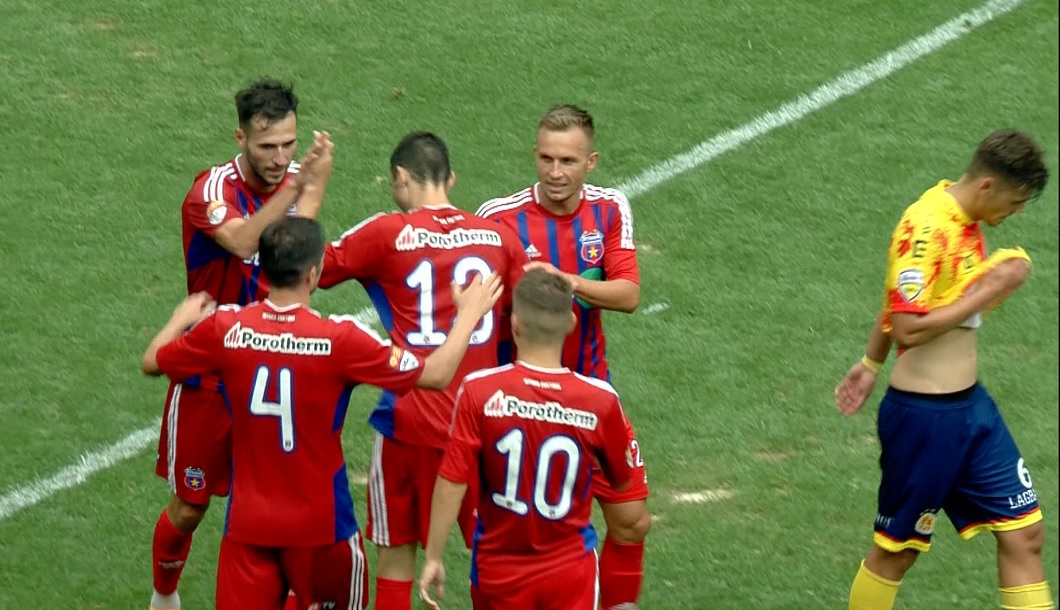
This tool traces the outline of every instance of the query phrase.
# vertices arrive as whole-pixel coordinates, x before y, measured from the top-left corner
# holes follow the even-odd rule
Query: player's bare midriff
[[[890,376],[890,385],[896,389],[927,394],[942,394],[960,391],[972,386],[977,381],[977,331],[973,329],[956,328],[924,344],[904,351],[898,358]]]

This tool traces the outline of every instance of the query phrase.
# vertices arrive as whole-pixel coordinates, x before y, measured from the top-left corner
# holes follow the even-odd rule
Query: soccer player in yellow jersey
[[[1005,249],[986,256],[980,222],[995,227],[1041,193],[1048,179],[1041,148],[1028,135],[1014,130],[999,130],[981,141],[964,175],[956,182],[941,181],[905,211],[892,237],[888,257],[885,298],[882,310],[870,334],[864,358],[850,369],[835,391],[839,411],[848,416],[857,412],[873,390],[879,370],[895,342],[899,351],[878,416],[882,471],[873,545],[855,577],[849,600],[849,610],[891,610],[902,578],[921,553],[929,550],[939,511],[944,511],[964,540],[988,530],[996,537],[1001,607],[1010,610],[1053,609],[1052,595],[1045,579],[1040,554],[1044,537],[1042,518],[1028,468],[990,395],[977,381],[977,332],[983,313],[998,305],[1022,285],[1030,270],[1030,258],[1020,249]]]

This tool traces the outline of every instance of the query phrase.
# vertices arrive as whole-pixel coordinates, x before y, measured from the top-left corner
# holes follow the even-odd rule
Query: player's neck
[[[451,204],[449,203],[447,189],[443,187],[428,184],[424,186],[411,187],[409,192],[410,198],[410,211],[416,211],[428,207],[446,206]]]
[[[276,189],[278,185],[270,185],[260,178],[248,161],[245,154],[242,154],[237,157],[237,163],[239,167],[240,176],[245,184],[253,191],[260,194],[265,195]]]
[[[518,356],[517,360],[533,367],[548,369],[557,369],[562,368],[562,345],[555,346],[549,345],[544,346],[536,345],[528,345],[522,342],[516,341],[516,347]]]
[[[974,190],[976,186],[967,180],[964,175],[960,180],[946,187],[946,192],[955,200],[957,204],[968,218],[974,221],[978,220],[977,214],[972,204],[975,200],[974,195]]]
[[[574,214],[577,210],[581,203],[582,195],[582,188],[579,188],[571,197],[562,202],[556,202],[551,200],[546,197],[538,197],[538,203],[548,212],[558,216],[568,216]]]
[[[268,300],[274,305],[281,308],[297,305],[308,307],[310,303],[310,290],[301,288],[291,288],[283,289],[271,288],[269,293]]]

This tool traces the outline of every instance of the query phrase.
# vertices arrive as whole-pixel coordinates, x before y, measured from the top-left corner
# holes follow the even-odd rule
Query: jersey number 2
[[[276,386],[278,400],[274,402],[265,399],[266,392],[269,385],[270,372],[267,366],[260,366],[255,374],[249,409],[251,414],[258,416],[271,416],[280,418],[280,438],[282,450],[286,453],[292,452],[295,448],[295,440],[293,414],[292,383],[292,371],[287,368],[281,368],[278,372]]]
[[[580,452],[576,443],[568,436],[556,435],[546,439],[538,450],[537,469],[534,477],[533,492],[533,502],[535,510],[543,517],[550,520],[560,520],[568,515],[572,506],[573,487],[576,481],[580,459]],[[517,497],[518,489],[523,462],[524,434],[521,429],[513,429],[494,444],[497,450],[508,457],[505,488],[503,493],[493,493],[491,499],[498,506],[522,516],[529,512],[529,504]],[[547,495],[552,458],[560,453],[566,454],[566,468],[559,496],[554,503],[549,502]]]
[[[435,321],[435,303],[434,266],[430,260],[422,260],[406,278],[406,284],[410,289],[418,290],[419,330],[407,333],[407,340],[410,346],[425,347],[436,347],[442,345],[446,339],[446,333],[437,329]],[[492,274],[492,269],[484,259],[473,255],[459,259],[453,269],[453,281],[462,286],[466,284],[471,276],[478,274],[484,278]],[[471,335],[470,345],[476,345],[486,343],[492,335],[494,323],[492,312],[488,312]]]

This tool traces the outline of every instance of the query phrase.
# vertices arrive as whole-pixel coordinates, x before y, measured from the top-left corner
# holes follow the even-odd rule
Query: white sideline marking
[[[679,175],[706,163],[778,128],[791,124],[844,98],[852,95],[921,58],[964,36],[976,28],[1013,10],[1026,0],[992,0],[975,9],[959,15],[925,34],[883,55],[871,62],[841,75],[809,93],[804,94],[741,126],[704,141],[687,151],[649,168],[642,173],[617,187],[630,198],[640,195]]]
[[[160,420],[156,420],[152,425],[137,430],[116,443],[100,450],[84,453],[76,462],[61,469],[50,477],[33,481],[6,491],[0,498],[0,522],[23,509],[30,507],[58,492],[78,485],[86,481],[93,474],[117,464],[136,455],[149,446],[157,442],[160,429]],[[371,324],[378,319],[373,308],[367,306],[352,315],[362,323]]]
[[[921,58],[934,52],[985,24],[1013,10],[1026,0],[991,0],[977,8],[961,14],[919,37],[858,68],[842,74],[835,79],[739,127],[704,141],[690,150],[649,168],[637,176],[618,186],[629,198],[638,196],[685,172],[705,164],[716,158],[776,129],[793,123],[863,89]],[[48,479],[41,479],[5,492],[0,498],[0,521],[60,491],[81,483],[90,475],[136,454],[157,438],[158,424],[137,431],[101,452],[84,454],[79,463],[64,468]],[[361,321],[367,324],[374,324],[378,319],[374,309],[366,308],[354,315],[365,316]]]
[[[672,497],[675,502],[684,503],[701,504],[711,502],[716,502],[730,499],[736,495],[732,491],[725,489],[715,489],[713,490],[704,490],[700,492],[696,492],[674,493]]]

